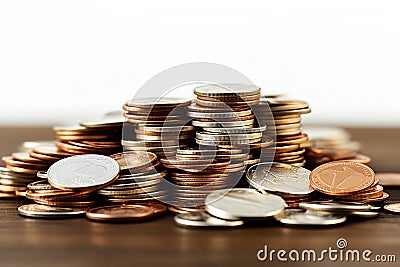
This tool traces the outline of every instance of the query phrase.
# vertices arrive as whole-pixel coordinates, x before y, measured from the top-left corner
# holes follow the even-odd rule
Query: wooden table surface
[[[273,224],[225,229],[190,229],[177,227],[169,215],[147,222],[124,224],[111,224],[92,222],[83,218],[63,220],[54,220],[32,219],[20,217],[16,210],[19,205],[29,201],[21,200],[0,200],[0,266],[66,266],[70,267],[79,266],[241,266],[343,266],[351,265],[364,266],[397,266],[400,261],[400,215],[384,213],[377,219],[350,222],[338,227],[330,228],[291,228]],[[266,245],[271,249],[284,249],[288,251],[292,249],[313,249],[317,252],[330,247],[336,248],[336,241],[340,238],[346,239],[349,249],[371,249],[374,254],[396,255],[397,263],[365,262],[356,263],[324,261],[319,263],[301,262],[289,262],[283,263],[275,262],[261,262],[257,260],[257,252]],[[370,129],[359,128],[349,129],[353,139],[362,142],[364,152],[373,158],[371,165],[376,172],[400,172],[400,129]],[[0,155],[7,155],[16,150],[23,140],[55,139],[50,128],[0,128]],[[400,200],[400,192],[393,188],[384,190],[391,194],[390,201]]]

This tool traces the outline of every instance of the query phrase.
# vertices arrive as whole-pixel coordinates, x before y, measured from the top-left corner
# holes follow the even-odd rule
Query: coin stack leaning
[[[97,154],[108,155],[122,151],[121,144],[122,126],[123,122],[119,120],[113,120],[111,121],[106,121],[84,122],[79,125],[73,126],[62,126],[53,128],[58,138],[56,145],[59,150],[75,155],[84,154]]]
[[[67,207],[88,207],[92,206],[96,203],[95,192],[96,191],[112,183],[118,178],[119,170],[119,165],[115,160],[107,156],[94,154],[87,154],[68,157],[60,160],[51,165],[47,172],[48,180],[34,182],[28,185],[28,190],[26,194],[27,198],[32,200],[39,204],[50,206]]]
[[[310,171],[304,168],[282,163],[261,163],[251,166],[246,173],[246,178],[250,186],[262,192],[271,193],[278,195],[284,199],[288,207],[298,207],[298,204],[303,201],[311,201],[314,197],[314,189],[310,187],[310,180],[309,182]]]
[[[387,193],[383,191],[383,187],[379,185],[379,181],[374,172],[370,167],[360,163],[352,161],[343,160],[341,161],[336,161],[323,164],[313,170],[310,175],[310,184],[312,188],[321,193],[323,197],[330,199],[334,198],[338,200],[353,201],[367,203],[381,203],[389,197]]]
[[[157,157],[154,153],[143,151],[128,151],[109,156],[118,162],[120,169],[119,178],[109,185],[97,191],[98,194],[106,201],[112,203],[124,204],[125,203],[141,203],[152,202],[165,199],[167,195],[166,191],[162,189],[160,185],[167,173],[161,165]]]
[[[177,148],[190,145],[193,141],[194,135],[194,127],[187,125],[190,120],[186,113],[186,107],[190,104],[190,100],[179,98],[164,97],[162,98],[148,98],[132,99],[128,101],[123,105],[124,115],[126,119],[125,126],[126,127],[123,133],[122,143],[124,150],[141,151],[147,151],[155,153],[159,158],[167,157],[175,154]]]

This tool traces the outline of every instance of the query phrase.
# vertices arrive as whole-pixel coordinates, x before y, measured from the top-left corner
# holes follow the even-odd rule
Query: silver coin
[[[304,168],[282,163],[259,163],[261,164],[254,165],[249,168],[246,174],[246,178],[249,183],[253,186],[258,189],[262,189],[268,191],[286,193],[295,195],[296,194],[304,195],[312,193],[314,190],[310,187],[309,182],[310,171]]]
[[[342,215],[325,212],[310,212],[299,209],[287,209],[279,215],[274,216],[275,219],[284,224],[290,225],[313,226],[322,226],[333,225],[342,223],[346,221],[346,216]]]
[[[239,111],[233,112],[235,111],[229,112],[196,112],[188,111],[187,114],[189,117],[198,118],[211,118],[209,119],[216,118],[214,119],[223,118],[238,118],[239,120],[239,117],[248,116],[252,114],[252,110],[250,109],[248,110]]]
[[[260,94],[260,87],[250,84],[236,84],[232,83],[230,84],[226,83],[228,84],[223,84],[219,85],[215,84],[205,85],[197,87],[193,90],[196,95],[207,96],[211,97],[214,96],[246,96]]]
[[[153,132],[158,132],[156,133],[163,132],[180,132],[193,131],[195,127],[191,126],[161,126],[163,127],[153,126],[139,125],[138,124],[137,129],[144,131]]]
[[[299,203],[299,207],[303,209],[319,211],[336,212],[345,212],[364,211],[369,211],[374,210],[376,209],[372,206],[367,204],[360,204],[342,203],[330,201],[321,201],[317,202],[303,202]]]
[[[23,205],[18,208],[18,210],[19,214],[27,217],[46,218],[50,218],[61,217],[63,218],[68,217],[72,217],[81,216],[85,215],[86,209],[61,207],[57,207],[37,204],[26,204],[28,205]]]
[[[254,123],[254,119],[249,119],[251,120],[240,120],[224,122],[206,121],[200,121],[194,120],[192,121],[192,125],[198,127],[205,127],[203,128],[212,127],[219,127],[217,128],[226,127],[246,127],[244,126],[252,127]]]
[[[123,117],[119,117],[121,118],[106,118],[102,120],[98,121],[82,122],[79,124],[84,127],[90,128],[94,128],[113,127],[122,127],[124,121],[125,121]]]
[[[208,195],[205,200],[206,209],[211,215],[228,220],[238,220],[241,218],[251,218],[270,217],[278,214],[283,211],[286,205],[285,201],[281,197],[271,194],[263,195],[253,189],[243,188],[236,188],[234,189],[227,189],[219,190]]]
[[[261,136],[260,138],[252,139],[247,139],[241,140],[243,139],[231,140],[227,141],[221,140],[207,140],[197,139],[196,137],[196,143],[202,145],[213,146],[217,146],[236,145],[243,145],[257,143],[261,141]]]
[[[87,154],[85,155],[81,155],[69,157],[58,161],[51,165],[47,172],[49,183],[57,188],[64,189],[74,189],[94,187],[108,184],[116,179],[120,169],[117,161],[107,156],[92,154]]]
[[[27,188],[30,190],[49,190],[56,189],[46,181],[36,181],[27,185]]]
[[[37,175],[38,178],[47,179],[48,179],[47,171],[38,171],[36,175]]]
[[[253,128],[244,128],[240,127],[228,128],[203,128],[203,131],[213,133],[236,134],[240,134],[240,133],[244,134],[257,133],[261,133],[263,132],[268,128],[264,125],[259,127]]]
[[[243,221],[239,220],[225,220],[212,216],[206,212],[202,211],[196,211],[192,212],[175,215],[174,219],[177,225],[188,227],[230,227],[243,225]]]
[[[261,138],[263,133],[238,134],[234,133],[228,134],[218,134],[202,132],[197,132],[196,134],[196,138],[202,140],[210,140],[221,141],[240,140],[245,140]]]

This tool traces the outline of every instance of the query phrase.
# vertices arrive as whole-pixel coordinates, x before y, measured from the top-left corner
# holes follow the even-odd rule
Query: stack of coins
[[[361,147],[360,143],[351,140],[350,134],[345,130],[341,128],[335,127],[311,126],[304,126],[303,129],[308,134],[312,147],[323,148],[337,148],[350,149],[355,151],[359,151]]]
[[[145,151],[153,152],[161,158],[174,154],[177,148],[190,145],[193,141],[194,135],[194,128],[191,126],[185,126],[190,120],[186,114],[186,107],[190,104],[190,100],[178,98],[162,97],[164,98],[150,98],[132,99],[125,103],[123,107],[126,120],[122,143],[124,147],[124,150]]]
[[[301,115],[309,113],[311,112],[307,102],[295,100],[289,100],[278,98],[262,98],[259,104],[253,107],[253,109],[259,124],[267,125],[267,129],[270,129],[268,134],[276,137],[275,147],[273,148],[274,156],[274,161],[283,163],[292,164],[298,166],[304,166],[305,164],[304,152],[308,142],[308,136],[301,131]],[[268,161],[268,159],[260,159],[263,161]],[[265,153],[266,155],[270,155],[270,153]]]
[[[305,155],[306,159],[306,164],[307,168],[312,170],[322,164],[334,161],[343,160],[347,160],[356,162],[364,164],[370,164],[371,158],[363,154],[358,153],[352,149],[344,148],[322,148],[312,147],[306,149]]]
[[[38,179],[37,173],[40,172],[46,171],[51,164],[62,158],[70,155],[70,154],[59,152],[56,147],[44,147],[39,146],[34,148],[29,152],[16,152],[9,156],[2,157],[3,162],[6,164],[6,168],[2,168],[0,175],[1,178],[0,183],[0,192],[11,194],[10,197],[13,195],[18,196],[24,196],[28,184]]]
[[[94,154],[87,155],[79,155],[66,158],[58,161],[51,165],[47,172],[48,181],[36,181],[28,185],[28,190],[26,193],[26,197],[33,200],[38,204],[61,207],[88,207],[93,206],[96,202],[94,192],[112,183],[118,178],[119,170],[119,164],[113,159],[106,156]]]
[[[111,184],[97,191],[98,194],[106,201],[112,203],[139,203],[152,202],[158,200],[164,200],[167,194],[167,192],[160,185],[167,173],[161,165],[157,157],[154,153],[143,151],[129,151],[111,155],[110,157],[117,161],[120,167],[119,178]]]
[[[313,170],[310,175],[310,184],[314,189],[322,194],[326,198],[367,203],[378,203],[383,201],[389,197],[389,195],[383,191],[383,187],[379,185],[379,181],[372,169],[361,163],[346,160],[344,161],[336,161],[323,164]]]
[[[59,150],[75,155],[84,154],[96,154],[109,155],[121,151],[122,121],[116,120],[110,121],[83,122],[76,126],[56,127],[53,128],[58,138],[56,145]]]
[[[309,181],[310,171],[304,168],[282,163],[261,163],[251,166],[246,173],[246,178],[249,184],[256,189],[262,192],[273,193],[282,197],[285,201],[288,207],[298,207],[298,204],[303,201],[308,201],[314,198],[314,189],[310,188]]]
[[[202,210],[205,197],[210,193],[216,190],[233,187],[240,179],[245,168],[245,162],[248,158],[248,154],[242,153],[240,149],[231,149],[233,150],[219,149],[214,150],[208,149],[201,150],[197,149],[178,149],[175,157],[161,159],[162,164],[169,170],[169,181],[176,185],[175,196],[175,204],[173,210],[176,213],[191,211],[189,208],[193,210]]]
[[[27,185],[33,181],[37,180],[36,174],[27,174],[27,173],[11,171],[11,170],[5,167],[0,167],[0,198],[12,198],[24,195],[27,189]]]

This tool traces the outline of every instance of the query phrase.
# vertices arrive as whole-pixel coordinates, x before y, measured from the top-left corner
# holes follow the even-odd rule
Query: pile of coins
[[[165,200],[167,193],[160,185],[167,173],[161,165],[157,157],[154,153],[143,151],[129,151],[111,155],[110,157],[117,161],[120,167],[119,178],[109,185],[97,191],[98,194],[107,202],[120,204],[127,203],[136,203],[153,202],[156,200]]]
[[[309,178],[311,172],[304,168],[282,163],[262,163],[251,166],[246,173],[246,178],[250,186],[262,192],[272,193],[281,196],[289,207],[297,207],[300,202],[312,200],[315,196],[314,189],[310,187]]]
[[[53,128],[57,136],[58,140],[56,143],[57,148],[62,151],[75,155],[86,154],[96,154],[109,155],[121,151],[121,144],[122,128],[123,122],[118,120],[86,122],[76,126],[69,126],[55,127]]]
[[[37,174],[45,172],[51,164],[65,157],[71,156],[71,154],[60,151],[54,146],[37,146],[27,152],[16,152],[9,156],[2,157],[3,162],[6,164],[6,168],[0,168],[0,192],[3,192],[3,197],[10,196],[8,197],[25,196],[25,192],[27,191],[27,185],[38,180]]]
[[[383,191],[383,187],[378,184],[379,180],[372,169],[365,165],[357,162],[344,160],[346,161],[335,161],[321,165],[313,170],[310,175],[310,186],[327,198],[334,198],[339,200],[352,201],[367,203],[382,202],[390,196],[387,193]]]
[[[194,136],[194,128],[191,126],[185,126],[190,120],[186,113],[186,107],[190,104],[190,100],[178,98],[162,97],[164,98],[150,98],[132,99],[125,103],[123,107],[126,120],[124,127],[126,127],[123,134],[122,143],[124,150],[143,151],[148,151],[157,154],[160,158],[175,154],[176,148],[188,146],[193,142]]]
[[[348,160],[364,164],[369,164],[371,160],[369,156],[359,153],[361,145],[357,142],[350,140],[350,135],[344,129],[329,127],[315,127],[307,127],[307,132],[310,137],[310,145],[312,146],[306,148],[305,156],[306,160],[306,167],[311,170],[325,163],[341,160]]]
[[[119,170],[119,166],[117,162],[111,158],[106,156],[94,154],[82,155],[72,156],[58,161],[51,165],[47,172],[47,181],[39,181],[29,184],[26,194],[27,198],[32,200],[38,204],[49,206],[66,207],[75,207],[86,208],[92,206],[96,203],[95,194],[96,191],[112,183],[118,178]]]
[[[295,100],[289,100],[273,97],[275,98],[262,98],[259,104],[253,107],[253,109],[259,124],[267,125],[267,128],[270,136],[275,136],[276,141],[273,149],[274,157],[274,162],[286,163],[301,167],[305,165],[305,160],[304,156],[305,148],[308,144],[308,135],[301,131],[301,115],[309,113],[311,112],[307,102]],[[261,161],[271,161],[268,159],[262,158]],[[266,153],[268,156],[270,153]]]

